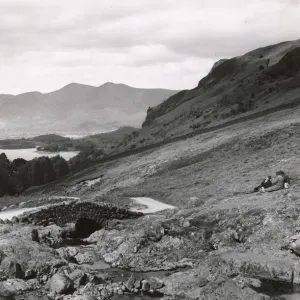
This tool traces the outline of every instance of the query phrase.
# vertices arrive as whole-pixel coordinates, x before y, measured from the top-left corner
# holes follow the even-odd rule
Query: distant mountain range
[[[75,134],[84,135],[113,130],[125,125],[140,127],[146,115],[146,111],[148,107],[157,105],[178,92],[173,90],[159,89],[143,89],[135,88],[122,84],[106,83],[98,87],[74,83],[72,83],[59,90],[49,93],[31,92],[13,96],[13,95],[0,94],[0,138],[30,136],[50,133],[65,134]]]

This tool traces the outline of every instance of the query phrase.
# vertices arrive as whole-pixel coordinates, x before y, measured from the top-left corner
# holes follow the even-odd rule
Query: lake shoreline
[[[49,157],[53,157],[59,155],[65,159],[68,160],[75,156],[80,152],[78,151],[59,151],[55,152],[43,151],[39,151],[35,148],[15,149],[0,148],[0,154],[5,152],[5,154],[10,161],[13,161],[14,159],[21,158],[27,160],[31,160],[35,158],[45,156]]]

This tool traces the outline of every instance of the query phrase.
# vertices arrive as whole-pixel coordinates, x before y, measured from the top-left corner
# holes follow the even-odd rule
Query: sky
[[[299,18],[300,14],[300,0],[133,0],[0,0],[1,21],[0,26],[0,93],[16,94],[31,91],[50,92],[73,82],[98,86],[106,82],[124,83],[131,86],[145,88],[189,89],[195,87],[200,79],[208,73],[215,61],[240,55],[259,47],[283,41],[300,38]]]

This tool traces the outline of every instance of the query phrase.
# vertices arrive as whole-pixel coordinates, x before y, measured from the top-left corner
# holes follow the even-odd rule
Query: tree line
[[[54,157],[50,158],[46,156],[35,158],[33,160],[27,161],[21,158],[10,161],[4,153],[0,154],[0,197],[1,197],[7,194],[12,195],[18,195],[30,187],[46,184],[67,175],[71,172],[76,172],[80,171],[96,162],[100,161],[104,154],[102,150],[97,149],[93,144],[86,143],[82,148],[79,154],[67,161],[62,157],[58,155]]]

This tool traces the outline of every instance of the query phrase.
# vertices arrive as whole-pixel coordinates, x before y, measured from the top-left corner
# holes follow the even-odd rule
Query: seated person
[[[289,188],[290,186],[290,178],[287,174],[286,175],[284,171],[280,170],[281,171],[277,171],[283,176],[284,180],[284,188]]]
[[[262,192],[271,192],[279,190],[284,189],[284,178],[281,171],[277,171],[275,181],[274,181],[272,186],[267,188],[262,187]]]
[[[271,176],[267,176],[261,183],[260,185],[254,188],[254,192],[258,192],[261,188],[267,188],[272,186]]]

